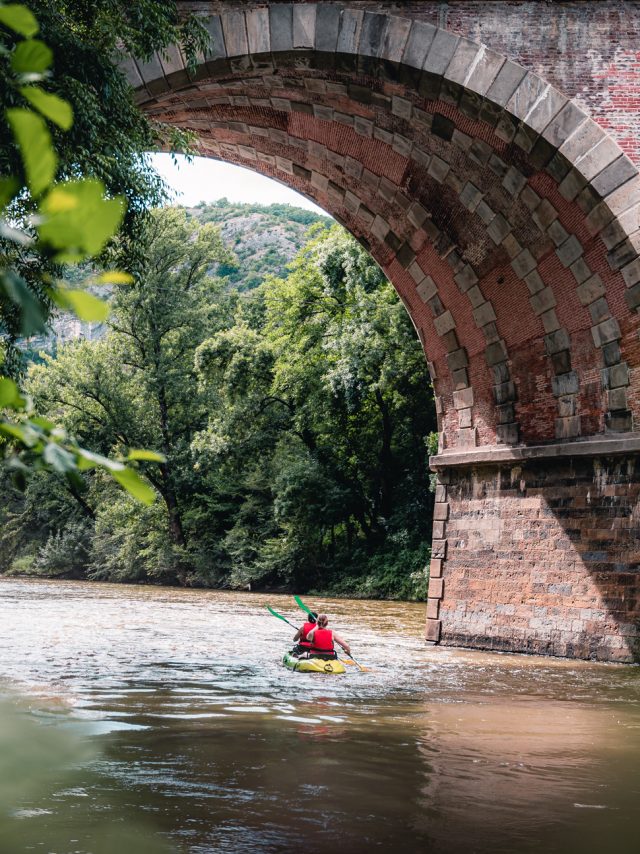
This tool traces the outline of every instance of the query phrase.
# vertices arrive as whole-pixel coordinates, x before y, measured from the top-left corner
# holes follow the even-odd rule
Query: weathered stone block
[[[473,311],[474,320],[478,326],[483,326],[490,322],[497,320],[491,301],[486,301]]]
[[[600,196],[605,197],[637,174],[636,168],[631,161],[626,155],[621,155],[594,178],[592,182],[592,187]]]
[[[437,286],[431,277],[427,276],[417,285],[416,291],[425,304],[437,293]]]
[[[542,136],[553,146],[557,148],[570,138],[573,133],[586,121],[587,116],[573,101],[569,101],[549,123],[543,132]]]
[[[520,278],[524,278],[529,273],[536,267],[536,260],[528,249],[524,249],[511,263],[513,269]]]
[[[490,367],[507,360],[507,350],[503,340],[488,345],[485,351],[485,358],[488,365]]]
[[[640,308],[640,282],[627,289],[625,293],[625,299],[628,306],[630,310],[634,310]]]
[[[464,348],[461,348],[448,353],[446,357],[449,370],[452,372],[467,367],[469,363],[467,353]]]
[[[439,614],[440,600],[436,598],[431,598],[427,600],[427,619],[437,621]]]
[[[502,182],[502,185],[511,195],[516,196],[523,190],[527,182],[526,177],[515,167],[511,166],[507,171]]]
[[[430,562],[430,566],[429,571],[430,578],[438,578],[442,577],[443,567],[443,560],[441,559],[432,558]]]
[[[480,306],[486,301],[484,296],[478,285],[475,285],[467,291],[467,296],[471,304],[474,308],[478,308]]]
[[[436,32],[436,28],[430,24],[419,21],[413,21],[409,33],[403,54],[402,61],[406,66],[411,66],[415,69],[422,69],[425,60]]]
[[[443,521],[434,521],[432,527],[432,538],[442,539],[445,535],[445,529],[446,523]]]
[[[454,276],[454,280],[462,292],[466,292],[474,285],[478,282],[478,278],[473,269],[470,265],[466,265],[459,273]]]
[[[519,425],[516,423],[510,423],[506,424],[499,424],[496,430],[497,443],[510,445],[517,444],[519,440]]]
[[[546,287],[531,297],[530,302],[534,312],[536,315],[540,315],[550,309],[555,307],[557,303],[553,292],[550,287]]]
[[[578,286],[577,291],[578,296],[582,305],[587,306],[604,295],[607,291],[601,277],[597,274],[595,274]]]
[[[472,413],[471,409],[463,409],[458,412],[458,424],[461,429],[467,428],[471,428],[473,426],[472,421]]]
[[[441,540],[434,540],[432,543],[432,558],[436,558],[438,559],[445,560],[447,551],[447,542],[446,538]]]
[[[512,228],[505,218],[499,212],[491,221],[487,229],[487,233],[492,240],[497,245],[503,242],[511,230]]]
[[[618,322],[615,318],[611,318],[591,328],[592,336],[596,347],[600,347],[604,344],[608,343],[621,337],[620,329]]]
[[[563,266],[568,267],[576,261],[583,253],[583,248],[579,240],[575,235],[571,235],[564,243],[562,243],[556,251],[556,253]]]
[[[610,312],[608,304],[605,298],[601,297],[589,305],[589,310],[592,322],[592,323],[597,324],[609,318],[610,316]]]
[[[474,398],[473,387],[469,387],[464,389],[453,392],[454,407],[458,410],[473,406]]]
[[[607,392],[607,408],[612,411],[627,410],[627,405],[628,405],[626,388],[622,387],[610,389]]]
[[[508,381],[494,386],[494,395],[497,404],[503,404],[511,401],[515,401],[517,397],[516,387],[513,381]]]
[[[436,330],[439,335],[444,335],[455,328],[456,324],[449,310],[447,310],[439,317],[435,318],[434,323]]]
[[[437,77],[442,77],[453,56],[459,40],[458,36],[443,29],[438,28],[431,43],[429,51],[423,66],[424,70]]]
[[[551,381],[553,394],[557,397],[579,393],[579,382],[577,374],[573,371],[569,371],[569,372],[552,377]]]
[[[316,14],[315,41],[315,46],[317,51],[328,53],[335,53],[337,45],[337,41],[340,23],[340,7],[326,4],[318,4]]]
[[[441,629],[441,620],[430,619],[426,621],[425,637],[426,641],[432,643],[437,643],[440,641]]]
[[[566,330],[561,329],[544,337],[546,350],[549,355],[559,352],[562,350],[570,350],[571,344],[569,336]]]
[[[534,294],[538,293],[544,289],[545,285],[537,269],[534,269],[524,277],[524,280],[530,293]]]
[[[573,417],[557,418],[555,422],[555,434],[557,439],[565,439],[574,438],[580,435],[580,420],[579,416],[571,416]]]

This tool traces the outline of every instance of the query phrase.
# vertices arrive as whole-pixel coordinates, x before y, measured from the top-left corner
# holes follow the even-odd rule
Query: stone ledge
[[[458,466],[485,465],[578,456],[605,456],[640,453],[640,433],[636,432],[618,435],[614,438],[601,437],[569,442],[558,442],[545,445],[512,447],[496,446],[488,446],[467,451],[449,450],[429,458],[430,469],[435,470]]]

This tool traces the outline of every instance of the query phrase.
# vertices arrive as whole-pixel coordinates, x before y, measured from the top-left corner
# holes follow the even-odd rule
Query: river
[[[350,667],[344,676],[293,674],[279,664],[293,631],[267,613],[267,603],[296,622],[302,617],[291,597],[72,582],[1,579],[0,596],[0,854],[34,851],[50,854],[256,854],[264,852],[411,852],[634,852],[640,849],[640,668],[426,647],[421,643],[424,604],[311,599],[307,603],[326,612],[367,672]]]

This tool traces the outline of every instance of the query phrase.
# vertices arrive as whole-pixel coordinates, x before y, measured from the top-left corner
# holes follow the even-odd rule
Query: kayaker
[[[308,640],[308,635],[316,626],[317,614],[311,611],[307,613],[307,619],[303,625],[297,631],[293,639],[295,645],[291,651],[292,654],[299,656],[309,651],[312,645]]]
[[[328,622],[328,617],[324,614],[320,614],[317,618],[316,627],[308,633],[307,639],[311,644],[311,649],[308,657],[318,658],[329,660],[337,658],[337,654],[334,647],[334,642],[340,645],[349,656],[351,655],[349,645],[332,630],[327,628]]]

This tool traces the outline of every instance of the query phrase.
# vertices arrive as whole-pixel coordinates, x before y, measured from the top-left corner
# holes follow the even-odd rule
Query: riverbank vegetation
[[[13,490],[6,475],[1,489],[9,498],[0,512],[0,565],[7,571],[108,580],[276,589],[292,587],[353,595],[416,598],[423,596],[431,514],[426,439],[435,428],[430,382],[419,341],[398,296],[368,254],[340,227],[317,223],[284,278],[269,277],[260,287],[241,293],[217,273],[238,263],[212,223],[204,223],[177,208],[154,212],[147,226],[144,267],[133,285],[114,285],[107,333],[100,340],[69,343],[31,367],[25,386],[40,412],[60,424],[99,454],[114,454],[129,446],[155,448],[167,459],[145,471],[160,499],[144,509],[95,470],[74,486],[52,473],[36,473],[23,494]]]

